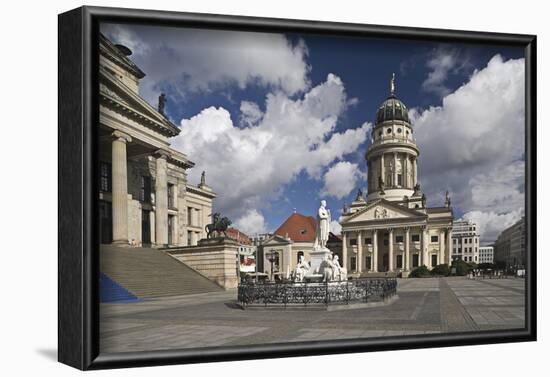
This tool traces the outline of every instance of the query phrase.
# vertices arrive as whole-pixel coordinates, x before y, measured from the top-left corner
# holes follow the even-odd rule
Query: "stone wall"
[[[199,245],[167,249],[166,252],[175,258],[184,263],[220,286],[226,289],[236,288],[238,286],[237,265],[237,257],[239,244],[233,240],[218,238],[209,240],[204,239],[199,241]]]

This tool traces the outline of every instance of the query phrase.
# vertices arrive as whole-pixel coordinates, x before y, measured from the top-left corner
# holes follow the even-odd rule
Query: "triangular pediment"
[[[367,206],[346,218],[340,223],[347,224],[359,222],[378,221],[392,219],[419,219],[427,217],[424,213],[398,205],[383,199],[381,199],[368,204]]]
[[[275,234],[274,234],[264,242],[263,243],[262,245],[266,246],[267,245],[273,245],[288,244],[292,243],[292,241],[282,236]]]

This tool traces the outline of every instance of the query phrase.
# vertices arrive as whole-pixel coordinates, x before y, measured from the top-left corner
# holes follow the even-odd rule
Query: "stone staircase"
[[[100,302],[104,303],[109,302],[137,302],[141,300],[134,295],[134,294],[103,273],[100,273],[100,290]]]
[[[129,291],[139,298],[145,298],[193,294],[224,291],[218,285],[200,274],[181,262],[159,250],[147,248],[126,248],[104,245],[100,246],[100,271]]]

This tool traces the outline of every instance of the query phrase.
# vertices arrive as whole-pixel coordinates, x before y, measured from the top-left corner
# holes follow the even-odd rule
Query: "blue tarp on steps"
[[[109,277],[103,273],[100,273],[100,303],[112,303],[116,302],[118,303],[133,302],[140,301],[140,299],[128,290]]]

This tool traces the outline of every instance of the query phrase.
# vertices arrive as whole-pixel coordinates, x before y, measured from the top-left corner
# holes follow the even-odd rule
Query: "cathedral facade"
[[[360,190],[349,208],[345,207],[340,222],[342,229],[342,251],[344,263],[349,273],[358,275],[374,272],[394,272],[406,277],[412,269],[424,265],[430,269],[438,265],[451,263],[453,214],[448,194],[443,207],[426,207],[426,195],[422,192],[418,179],[418,160],[420,150],[414,137],[414,131],[408,115],[407,107],[394,94],[394,80],[392,77],[390,95],[380,106],[376,114],[375,124],[371,132],[371,141],[365,156],[368,169],[368,191],[366,199]]]

